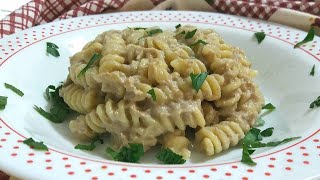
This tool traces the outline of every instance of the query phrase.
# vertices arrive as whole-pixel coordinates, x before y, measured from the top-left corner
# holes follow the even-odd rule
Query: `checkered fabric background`
[[[6,35],[9,35],[16,32],[36,25],[50,22],[56,20],[101,13],[107,10],[115,10],[120,9],[129,1],[140,1],[138,0],[33,0],[15,11],[0,21],[0,39]],[[316,15],[320,15],[320,3],[315,0],[237,0],[205,0],[213,9],[219,12],[231,14],[268,20],[275,12],[281,8],[289,9],[308,13]],[[166,0],[147,0],[152,2],[155,6]]]

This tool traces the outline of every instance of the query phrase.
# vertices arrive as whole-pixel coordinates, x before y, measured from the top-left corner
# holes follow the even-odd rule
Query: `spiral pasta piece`
[[[69,107],[74,110],[80,113],[87,113],[89,112],[96,107],[99,103],[103,102],[103,96],[93,89],[85,89],[75,84],[71,84],[69,85],[61,88],[60,93],[60,95],[64,100]]]
[[[76,84],[81,86],[85,88],[95,88],[99,86],[99,85],[95,79],[95,78],[98,74],[98,68],[96,67],[95,66],[88,69],[85,74],[79,77],[78,76],[81,71],[86,67],[86,64],[82,64],[78,63],[71,66],[70,67],[69,72],[71,80]]]
[[[240,140],[244,138],[244,131],[241,129],[240,125],[234,122],[228,121],[223,121],[218,124],[211,126],[202,128],[197,132],[196,133],[195,138],[195,142],[200,151],[204,152],[209,156],[219,153],[224,150],[230,149],[229,148],[229,147],[237,145]]]
[[[190,145],[190,141],[185,136],[185,135],[184,131],[177,130],[173,132],[165,134],[162,141],[162,144],[164,148],[168,148],[173,151],[173,152],[182,156],[183,156],[184,159],[189,159],[191,154],[191,152],[188,148]]]

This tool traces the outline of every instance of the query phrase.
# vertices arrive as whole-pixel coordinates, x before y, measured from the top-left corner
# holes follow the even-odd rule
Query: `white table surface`
[[[17,9],[23,5],[29,2],[31,0],[0,0],[0,19],[2,19],[13,11]]]

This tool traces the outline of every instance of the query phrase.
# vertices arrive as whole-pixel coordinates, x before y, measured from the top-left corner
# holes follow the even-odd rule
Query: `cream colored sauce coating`
[[[115,30],[107,31],[99,35],[79,52],[70,58],[69,76],[60,93],[69,106],[80,113],[85,113],[70,122],[70,130],[75,134],[81,137],[93,137],[96,133],[100,134],[108,132],[112,135],[112,144],[117,148],[125,146],[129,143],[142,143],[145,151],[159,143],[188,159],[191,153],[189,147],[194,143],[195,149],[208,155],[213,155],[236,145],[254,123],[264,103],[263,97],[252,78],[258,73],[251,69],[251,65],[242,50],[224,43],[223,39],[212,30],[202,29],[192,26],[183,26],[174,31],[165,30],[151,36],[146,33],[157,27],[138,30],[128,28],[122,31]],[[208,72],[208,76],[197,93],[193,88],[190,73],[196,74]],[[92,66],[84,75],[78,79],[77,75],[95,53],[101,54],[103,57]],[[191,143],[185,135],[186,127],[195,129],[195,141]],[[191,38],[186,39],[186,34],[197,28],[196,34]],[[149,93],[152,88],[155,92],[156,102]],[[200,40],[206,42],[191,46]]]

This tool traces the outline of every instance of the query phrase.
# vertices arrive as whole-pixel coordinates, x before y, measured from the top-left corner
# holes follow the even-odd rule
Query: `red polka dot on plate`
[[[15,146],[12,148],[16,149],[19,149],[19,146]]]
[[[98,177],[94,176],[93,178],[92,176],[92,180],[98,180]]]
[[[3,142],[5,142],[7,140],[3,138],[3,139],[0,140]]]
[[[53,167],[49,166],[45,168],[48,170],[51,170],[52,168]]]
[[[68,158],[67,157],[63,157],[62,160],[68,160]]]
[[[71,171],[67,173],[70,175],[74,175],[74,173],[75,172]]]
[[[109,176],[113,176],[115,174],[113,172],[109,172],[108,174]]]
[[[267,166],[270,168],[274,168],[274,165],[271,164]]]
[[[12,153],[11,156],[15,157],[16,155],[17,157],[17,153]]]
[[[162,179],[162,176],[157,176],[156,179]]]
[[[303,161],[304,164],[309,164],[309,161]]]
[[[170,174],[175,173],[173,172],[175,171],[171,170],[166,171]]]
[[[232,167],[233,169],[237,169],[239,167],[234,165]]]
[[[34,160],[27,160],[27,164],[28,162],[29,164],[34,162],[32,161]]]
[[[66,168],[70,168],[72,166],[70,164],[66,164],[65,167]]]
[[[181,176],[180,179],[184,179],[183,180],[187,178],[185,176]]]
[[[127,171],[127,168],[123,168],[120,170],[124,171]]]
[[[288,159],[287,162],[293,162],[293,160],[292,159]]]
[[[195,170],[189,170],[189,173],[195,173]]]
[[[271,173],[267,172],[264,174],[267,176],[271,176]]]
[[[107,169],[107,166],[101,166],[102,169]]]
[[[87,163],[85,162],[80,162],[81,165],[85,165]]]
[[[86,169],[85,172],[89,173],[90,171],[91,173],[91,169]]]
[[[284,168],[289,171],[292,169],[289,167]]]
[[[209,178],[211,176],[207,175],[203,175],[203,178]]]
[[[10,133],[8,132],[6,132],[5,135],[10,135]]]
[[[50,161],[52,160],[49,159],[45,160],[45,162],[52,162]]]
[[[242,177],[242,180],[248,180],[248,177]]]
[[[301,155],[305,156],[309,156],[309,154],[308,153],[304,153]]]
[[[252,173],[254,171],[252,169],[248,169],[247,172]]]
[[[215,168],[211,168],[211,171],[217,171],[217,169]]]
[[[133,174],[129,176],[132,178],[136,178],[138,176],[134,174]]]
[[[45,152],[46,155],[50,155],[52,153],[48,152]]]
[[[228,172],[224,174],[227,176],[231,176],[232,174]]]
[[[285,153],[288,155],[292,155],[292,153],[290,152]]]
[[[27,155],[31,156],[34,156],[34,153],[30,153]]]

